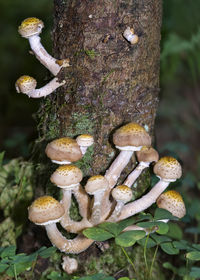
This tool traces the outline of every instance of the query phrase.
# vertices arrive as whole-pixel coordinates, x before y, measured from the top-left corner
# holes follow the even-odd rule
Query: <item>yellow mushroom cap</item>
[[[24,75],[22,76],[16,81],[15,86],[18,93],[23,92],[21,93],[28,94],[34,90],[35,90],[35,89],[37,85],[37,81],[32,77],[27,75]]]
[[[88,134],[81,134],[83,135],[79,135],[76,139],[77,142],[79,146],[89,147],[90,146],[94,143],[94,139],[93,136],[92,136]]]
[[[36,224],[44,225],[52,223],[58,222],[65,212],[63,207],[60,203],[60,202],[50,196],[42,196],[44,197],[40,197],[34,201],[28,209],[29,215],[29,220]]]
[[[83,177],[82,171],[77,167],[74,165],[61,165],[63,166],[59,166],[51,176],[50,181],[60,187],[65,187],[76,184],[76,185],[80,183]]]
[[[154,169],[153,170],[156,175],[162,179],[166,181],[174,181],[182,176],[182,169],[180,164],[176,159],[172,157],[166,156],[167,157],[163,157],[154,165]]]
[[[31,36],[40,34],[44,26],[43,22],[39,19],[34,17],[29,17],[31,18],[28,18],[23,21],[22,22],[18,29],[18,31],[22,37],[23,37],[27,38]]]
[[[92,195],[96,192],[98,191],[105,190],[108,186],[108,182],[106,178],[104,176],[100,175],[96,175],[91,177],[88,179],[86,186],[85,184],[85,188],[86,192]]]
[[[124,185],[120,185],[116,187],[112,190],[112,195],[115,200],[118,201],[123,201],[121,202],[126,203],[130,201],[132,197],[132,192],[131,188],[127,187],[129,186]]]
[[[178,218],[182,218],[186,214],[186,210],[184,202],[181,195],[176,191],[172,190],[171,190],[164,193],[159,196],[156,202],[158,207],[161,208],[165,209],[172,213],[172,215],[178,217]]]
[[[73,139],[68,137],[63,137],[65,138],[61,138],[54,140],[47,145],[45,152],[48,157],[52,160],[61,162],[63,161],[74,162],[81,159],[82,158],[82,154],[80,148],[77,143],[76,140]]]
[[[157,162],[159,158],[159,154],[158,153],[154,148],[146,146],[143,146],[141,150],[140,151],[136,151],[137,158],[139,162]]]
[[[148,133],[147,133],[143,127],[136,123],[128,123],[128,124],[121,127],[122,128],[117,129],[113,136],[113,141],[115,145],[119,147],[132,146],[136,147],[145,146],[150,146],[151,144],[151,138]]]

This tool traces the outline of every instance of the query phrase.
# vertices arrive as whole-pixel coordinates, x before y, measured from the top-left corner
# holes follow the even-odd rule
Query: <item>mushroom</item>
[[[104,176],[100,175],[96,175],[89,178],[85,187],[86,192],[94,196],[94,200],[92,208],[92,214],[90,220],[91,223],[95,225],[99,223],[101,219],[102,215],[102,210],[105,206],[105,203],[103,199],[104,195],[105,192],[108,187],[108,182]]]
[[[62,203],[65,209],[65,214],[62,218],[61,223],[64,228],[65,228],[69,225],[73,224],[69,216],[69,211],[71,203],[71,194],[73,193],[77,201],[78,202],[80,215],[84,218],[87,219],[88,213],[88,209],[89,199],[87,195],[80,184],[81,181],[83,177],[82,171],[77,167],[74,165],[61,165],[63,166],[59,166],[51,176],[50,180],[53,183],[63,190],[63,194]],[[70,230],[72,230],[71,227]]]
[[[137,43],[139,38],[138,37],[135,33],[134,35],[134,29],[129,27],[127,27],[123,34],[123,37],[132,44],[136,44]]]
[[[139,162],[139,163],[136,168],[132,171],[124,182],[123,184],[128,186],[129,187],[133,186],[132,185],[139,176],[143,170],[149,166],[151,162],[157,162],[159,158],[158,152],[153,148],[151,147],[143,146],[141,150],[140,151],[136,151],[137,158]]]
[[[25,75],[23,75],[16,81],[15,86],[18,93],[20,93],[20,92],[25,94],[32,98],[38,98],[45,97],[50,94],[54,91],[59,87],[65,84],[65,81],[60,82],[59,83],[57,78],[52,79],[49,83],[42,87],[43,88],[36,89],[37,83],[37,81],[32,77]]]
[[[106,172],[105,176],[109,183],[109,187],[112,188],[114,187],[122,171],[128,163],[134,151],[138,151],[141,150],[142,146],[150,146],[151,144],[151,139],[149,135],[145,130],[143,127],[136,123],[127,123],[129,124],[123,126],[117,130],[116,131],[113,136],[113,141],[115,145],[120,151],[119,155],[117,157]]]
[[[176,191],[174,190],[170,190],[160,195],[156,201],[158,207],[161,208],[168,210],[174,216],[180,218],[184,217],[186,213],[186,210],[184,202],[181,195]]]
[[[69,59],[57,60],[50,55],[49,55],[45,49],[41,44],[39,35],[42,31],[42,29],[44,26],[43,22],[39,19],[34,17],[30,17],[30,18],[25,19],[21,24],[18,29],[19,34],[23,37],[29,40],[29,43],[32,50],[38,60],[51,72],[54,76],[57,75],[61,68],[69,66]]]
[[[118,219],[118,220],[122,220],[134,215],[146,209],[156,202],[157,198],[161,195],[171,182],[173,182],[180,178],[182,174],[182,171],[180,163],[174,158],[172,157],[163,157],[155,164],[154,169],[154,173],[160,178],[159,182],[155,184],[153,188],[145,195],[138,199],[124,206]]]
[[[83,135],[79,135],[76,139],[77,143],[80,147],[82,154],[83,155],[85,154],[88,148],[88,146],[89,148],[92,144],[93,146],[94,140],[93,136],[92,136],[88,134],[81,134]]]
[[[124,185],[120,185],[116,187],[112,190],[112,196],[117,202],[117,203],[113,212],[109,219],[110,222],[115,222],[120,214],[123,207],[125,203],[129,202],[132,198],[132,191],[128,186]]]
[[[69,164],[76,161],[80,160],[82,157],[82,153],[76,141],[76,140],[73,139],[68,137],[64,137],[62,138],[56,139],[49,143],[46,148],[45,151],[46,155],[51,159],[51,161],[57,164]]]
[[[56,223],[60,221],[64,213],[64,209],[62,205],[56,200],[50,196],[44,196],[35,200],[28,209],[30,221],[38,225],[42,225],[45,227],[48,237],[53,245],[57,247],[61,252],[72,253],[77,254],[87,249],[93,242],[93,240],[88,239],[84,237],[84,236],[80,234],[75,238],[73,240],[69,240],[64,237],[57,228]]]
[[[62,265],[62,269],[66,272],[68,273],[66,274],[71,274],[77,271],[78,267],[78,263],[76,259],[74,258],[70,258],[69,256],[65,256],[61,259],[63,260]]]

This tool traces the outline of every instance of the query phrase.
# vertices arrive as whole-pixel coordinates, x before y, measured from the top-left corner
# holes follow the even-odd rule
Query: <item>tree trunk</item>
[[[112,135],[114,130],[120,126],[131,121],[141,124],[152,136],[158,100],[159,84],[159,49],[161,20],[161,0],[110,0],[93,1],[73,0],[54,0],[55,8],[53,37],[54,47],[54,56],[60,59],[69,57],[71,66],[62,70],[59,76],[67,80],[66,85],[59,90],[56,95],[52,95],[45,100],[42,105],[43,123],[41,132],[45,140],[53,139],[59,136],[76,136],[82,133],[91,133],[95,138],[95,145],[81,162],[81,167],[86,176],[103,173],[113,159],[116,152],[112,144]],[[139,39],[137,44],[131,45],[122,35],[127,27],[133,28]],[[112,273],[118,266],[112,268],[108,268],[108,272]],[[92,253],[99,257],[99,253],[93,248]],[[87,259],[88,255],[87,250],[83,257]],[[44,114],[46,117],[44,126]]]

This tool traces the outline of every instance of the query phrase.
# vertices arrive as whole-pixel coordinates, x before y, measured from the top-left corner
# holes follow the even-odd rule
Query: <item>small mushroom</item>
[[[45,151],[46,155],[51,159],[51,161],[57,164],[69,164],[76,161],[80,160],[82,157],[82,153],[76,141],[76,140],[73,139],[68,137],[64,137],[62,138],[56,139],[49,143],[46,148]]]
[[[120,214],[121,214],[121,211],[125,203],[129,202],[132,198],[132,191],[129,186],[124,185],[120,185],[116,187],[112,190],[112,196],[117,202],[117,203],[113,212],[109,219],[110,222],[115,222]]]
[[[158,207],[161,208],[168,210],[173,216],[180,218],[184,217],[186,213],[186,210],[184,202],[181,195],[177,191],[173,190],[171,190],[164,193],[159,196],[156,202]]]
[[[102,215],[102,210],[105,206],[104,207],[105,203],[103,199],[104,195],[105,192],[108,187],[108,182],[104,176],[100,175],[96,175],[89,178],[85,187],[86,192],[94,196],[94,200],[92,210],[92,214],[90,219],[91,223],[95,225],[99,223],[101,219]]]
[[[47,52],[43,46],[40,41],[41,40],[39,35],[42,31],[42,29],[44,26],[43,22],[39,19],[34,17],[30,17],[30,18],[25,19],[21,24],[18,29],[19,34],[23,37],[29,40],[29,42],[30,46],[36,57],[54,76],[57,75],[61,68],[69,66],[69,59],[57,60],[47,53]]]
[[[155,184],[151,190],[146,194],[140,198],[124,206],[122,210],[118,220],[122,220],[134,215],[148,208],[154,203],[156,202],[157,198],[161,195],[171,182],[173,182],[180,178],[182,174],[182,171],[180,163],[174,158],[172,157],[163,157],[155,164],[154,169],[154,173],[160,178],[159,182]]]
[[[80,147],[82,154],[83,155],[85,154],[88,148],[88,146],[89,148],[92,144],[93,146],[94,140],[93,136],[92,136],[88,134],[81,134],[83,135],[79,135],[76,139],[77,143]]]
[[[68,273],[66,274],[71,274],[77,271],[78,267],[78,263],[76,259],[74,258],[72,258],[68,256],[65,256],[61,259],[63,260],[62,265],[62,269],[66,272]]]
[[[82,171],[77,167],[74,165],[61,165],[63,166],[59,166],[51,176],[50,180],[53,183],[58,187],[62,189],[63,193],[62,204],[64,206],[65,210],[65,214],[61,220],[61,224],[66,228],[67,225],[73,223],[69,217],[69,211],[71,203],[71,194],[73,193],[77,201],[78,202],[80,215],[84,218],[87,218],[88,214],[88,208],[89,200],[88,196],[85,192],[80,183],[83,177]]]
[[[139,38],[138,37],[135,33],[134,35],[134,29],[129,27],[127,27],[123,34],[124,38],[132,44],[132,45],[137,43]]]
[[[18,93],[20,93],[20,92],[25,94],[32,98],[38,98],[45,97],[50,94],[54,91],[59,87],[65,84],[65,81],[60,82],[59,83],[57,78],[52,79],[49,83],[42,87],[43,88],[36,89],[37,83],[37,81],[32,77],[25,75],[23,75],[16,81],[15,86]]]
[[[42,225],[45,227],[48,237],[53,245],[55,246],[62,252],[74,254],[77,254],[87,249],[93,242],[93,240],[88,239],[84,237],[84,236],[80,234],[75,238],[71,240],[66,239],[60,232],[55,224],[60,221],[64,213],[64,209],[62,205],[56,200],[50,196],[44,196],[35,200],[28,209],[29,215],[29,219],[34,223],[38,225]]]
[[[151,147],[143,146],[141,150],[140,151],[136,151],[137,158],[139,162],[139,163],[136,168],[132,171],[124,182],[123,184],[129,186],[127,187],[131,187],[132,185],[139,176],[144,169],[148,167],[149,167],[150,163],[155,162],[157,162],[159,158],[158,152],[153,148]]]

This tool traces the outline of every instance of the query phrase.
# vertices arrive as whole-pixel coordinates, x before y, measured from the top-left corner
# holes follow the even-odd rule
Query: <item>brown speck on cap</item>
[[[100,175],[96,175],[91,177],[88,179],[86,186],[85,184],[85,188],[86,192],[90,194],[94,194],[96,191],[101,190],[105,190],[108,186],[108,182],[106,178],[104,176]]]
[[[150,146],[151,144],[151,138],[148,133],[147,133],[143,127],[136,123],[130,123],[126,125],[125,125],[118,129],[116,131],[113,136],[113,141],[115,145],[120,147],[129,146],[137,146],[135,147],[144,146]]]
[[[157,162],[159,158],[159,154],[158,153],[155,149],[151,147],[143,146],[141,150],[140,151],[136,151],[137,158],[139,162]]]
[[[113,198],[117,201],[121,201],[125,203],[130,201],[132,197],[132,192],[131,188],[127,187],[129,186],[124,185],[120,185],[116,187],[112,190],[112,194]]]
[[[181,195],[176,191],[172,190],[171,190],[164,193],[159,196],[156,202],[158,207],[161,208],[165,209],[172,213],[172,215],[178,217],[178,218],[182,218],[186,213],[185,205]]]
[[[58,186],[69,186],[73,184],[77,184],[81,181],[83,176],[82,172],[79,168],[74,165],[62,165],[64,166],[59,166],[53,174],[52,174],[50,179],[52,183],[56,184]]]
[[[64,214],[64,209],[63,207],[57,200],[50,196],[42,196],[44,197],[40,197],[34,201],[31,205],[28,210],[29,214],[29,220],[37,224],[43,224],[52,223],[56,221],[61,218]]]
[[[182,174],[182,169],[180,164],[176,159],[172,157],[167,156],[162,158],[161,158],[155,165],[153,170],[155,174],[164,180],[171,181],[175,181],[175,180],[180,178]]]
[[[73,139],[68,137],[62,137],[64,138],[60,138],[53,141],[48,144],[45,151],[46,154],[51,160],[60,161],[60,162],[65,161],[74,162],[79,160],[82,158],[82,154],[80,148],[77,143],[76,140]]]
[[[28,18],[23,21],[22,22],[18,29],[18,31],[22,37],[28,38],[29,37],[35,35],[40,34],[42,29],[44,26],[43,22],[39,19],[34,17],[29,17],[31,18]]]

